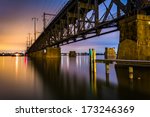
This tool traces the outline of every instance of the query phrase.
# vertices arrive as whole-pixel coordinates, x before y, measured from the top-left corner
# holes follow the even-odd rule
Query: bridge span
[[[46,53],[52,57],[50,53],[53,53],[55,57],[58,57],[60,52],[60,46],[68,44],[87,39],[105,34],[106,34],[120,30],[120,42],[118,52],[118,58],[123,59],[150,59],[150,31],[150,0],[135,0],[137,1],[129,0],[125,0],[127,1],[125,4],[124,0],[69,0],[56,16],[50,23],[36,40],[27,51],[28,54],[32,56],[42,56]],[[105,12],[101,13],[101,9],[102,5],[105,9]],[[101,29],[108,29],[104,31]],[[42,51],[46,49],[46,52]]]

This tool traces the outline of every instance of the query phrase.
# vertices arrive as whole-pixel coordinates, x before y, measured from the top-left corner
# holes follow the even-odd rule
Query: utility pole
[[[38,20],[38,18],[34,17],[32,18],[34,25],[34,41],[36,41],[36,24]]]
[[[45,32],[46,24],[46,16],[57,16],[54,14],[45,13],[44,11],[43,16],[43,29]]]
[[[31,40],[30,36],[31,38],[31,33],[28,33],[29,45],[29,47],[32,45]]]
[[[32,44],[33,38],[31,36],[31,46]]]
[[[27,51],[29,48],[29,40],[27,36],[26,47],[27,45]]]

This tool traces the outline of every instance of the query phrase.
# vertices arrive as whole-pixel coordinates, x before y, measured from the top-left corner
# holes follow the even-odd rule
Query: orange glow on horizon
[[[31,19],[29,17],[28,20],[25,22],[24,20],[26,19],[21,18],[21,20],[17,21],[16,21],[12,23],[7,26],[7,25],[2,26],[2,28],[0,34],[0,52],[3,51],[13,51],[15,52],[17,50],[21,51],[26,50],[26,43],[29,31],[31,34],[32,39],[33,37],[33,28]],[[41,25],[39,26],[38,24],[37,29],[40,32],[41,31],[40,26],[42,29],[42,26]]]

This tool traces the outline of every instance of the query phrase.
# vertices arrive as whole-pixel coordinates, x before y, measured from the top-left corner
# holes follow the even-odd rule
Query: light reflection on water
[[[33,79],[35,79],[33,75],[34,71],[34,68],[28,64],[27,66],[24,62],[25,57],[0,57],[0,66],[2,65],[2,67],[0,67],[0,95],[0,99],[34,99],[40,99],[42,98],[38,95],[42,94],[41,90],[42,86],[42,84],[39,80],[39,78],[35,78],[38,79],[33,81]],[[34,91],[38,90],[37,91],[37,92]],[[34,86],[36,85],[37,87]]]
[[[110,74],[106,74],[105,69],[105,64],[99,63],[97,65],[97,72],[92,75],[91,71],[90,73],[89,56],[80,56],[74,57],[62,56],[61,59],[40,59],[32,60],[26,57],[0,57],[0,99],[150,99],[150,81],[149,76],[150,72],[149,68],[142,68],[138,67],[134,68],[134,80],[129,79],[128,67],[122,67],[113,65],[115,64],[110,64]],[[103,58],[103,56],[97,56],[97,58]],[[137,79],[140,77],[142,79]]]
[[[17,59],[19,59],[17,55],[16,58],[16,62],[15,69],[16,67],[15,73],[16,71],[16,77],[18,77],[18,64],[19,60]]]

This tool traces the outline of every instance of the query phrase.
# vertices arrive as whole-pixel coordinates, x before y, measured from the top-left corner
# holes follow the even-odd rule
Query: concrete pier
[[[105,59],[116,59],[116,55],[115,48],[105,48]]]
[[[60,58],[61,56],[61,49],[59,48],[52,48],[48,47],[46,50],[46,58]]]
[[[69,53],[69,57],[76,57],[77,54],[76,51],[70,51]]]
[[[129,17],[128,17],[124,19],[119,22],[120,30],[120,43],[118,49],[118,57],[116,58],[120,59],[137,60],[150,60],[150,16],[146,15],[137,15]]]
[[[40,51],[33,52],[28,54],[29,57],[36,58],[42,58],[43,56],[43,51],[42,50]]]
[[[60,58],[61,56],[61,49],[59,48],[52,48],[48,47],[44,50],[37,51],[35,52],[29,53],[29,57],[36,58]]]

